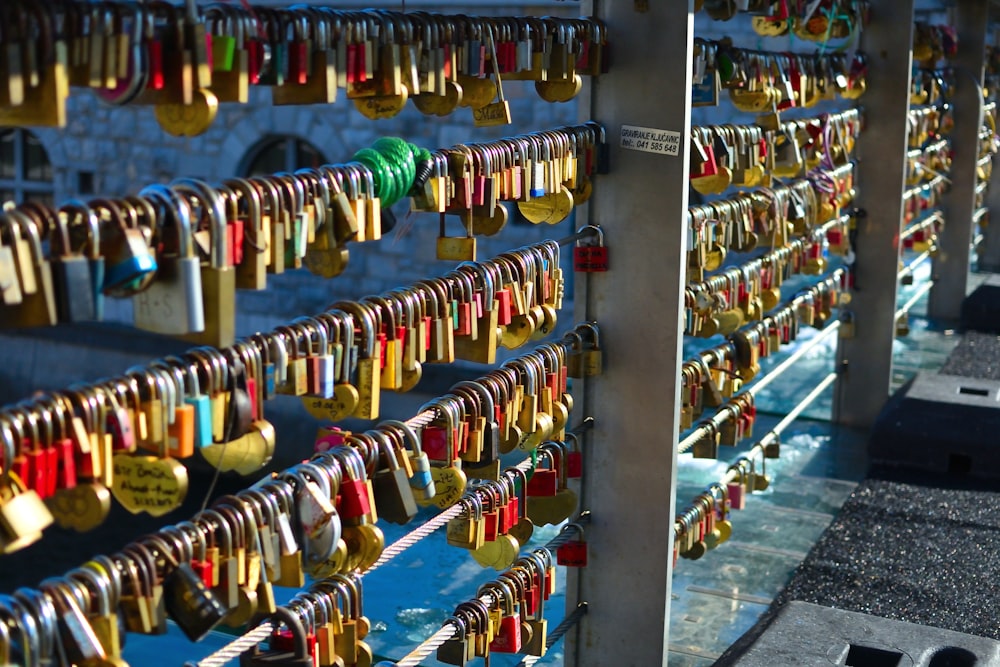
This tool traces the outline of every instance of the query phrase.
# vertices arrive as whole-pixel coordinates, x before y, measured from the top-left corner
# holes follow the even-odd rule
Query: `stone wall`
[[[503,87],[512,107],[513,127],[473,128],[470,111],[463,109],[446,118],[423,116],[410,105],[394,119],[373,122],[362,116],[344,96],[329,106],[273,107],[267,89],[253,89],[248,105],[223,104],[214,124],[204,135],[190,139],[167,136],[155,121],[151,107],[108,108],[86,92],[75,91],[69,102],[69,125],[63,130],[36,130],[53,161],[57,202],[76,195],[77,172],[93,172],[96,195],[120,195],[135,192],[147,183],[164,182],[181,175],[216,181],[237,175],[247,151],[268,135],[289,134],[309,140],[332,162],[348,161],[353,153],[383,135],[401,136],[430,149],[576,122],[578,115],[577,103],[551,104],[539,100],[530,83],[510,82]],[[333,280],[320,279],[302,269],[270,278],[268,291],[239,293],[240,332],[253,332],[304,313],[317,311],[336,298],[355,298],[448,270],[449,266],[434,259],[437,216],[422,214],[406,217],[405,207],[396,207],[400,223],[396,231],[378,243],[352,244],[347,272]],[[701,12],[696,17],[696,35],[712,38],[730,36],[739,47],[810,52],[817,46],[797,40],[762,38],[753,32],[745,15],[728,22],[714,22]],[[496,239],[480,238],[481,257],[510,247],[572,232],[571,220],[555,228],[510,224]],[[547,14],[573,16],[580,11],[577,3],[567,2],[504,6],[485,1],[481,7],[470,2],[478,13],[488,15]],[[693,109],[693,124],[752,122],[753,118],[736,110],[724,97],[718,107]],[[131,322],[130,302],[109,302],[106,316],[113,320]],[[844,108],[848,105],[836,102],[801,112],[808,115]],[[435,9],[432,3],[410,1],[407,8]],[[454,3],[443,3],[435,8],[445,12],[459,12]],[[360,4],[398,8],[398,1]],[[682,91],[648,91],[651,95],[678,94]],[[617,141],[617,128],[608,128],[610,141]],[[920,0],[928,9],[939,4],[936,0]],[[612,43],[628,36],[613,34]]]
[[[347,162],[356,151],[384,135],[400,136],[429,149],[495,138],[577,122],[577,104],[550,104],[539,99],[530,83],[510,82],[503,87],[512,110],[513,127],[474,128],[470,110],[460,109],[447,118],[423,116],[411,104],[394,119],[372,121],[359,114],[341,90],[336,104],[289,107],[271,106],[269,89],[252,88],[249,105],[222,104],[217,119],[205,134],[192,138],[169,137],[156,123],[152,107],[110,108],[85,91],[74,90],[68,108],[69,123],[65,129],[36,129],[54,166],[56,202],[77,196],[78,172],[91,172],[94,176],[94,193],[82,196],[133,194],[145,185],[184,176],[216,181],[239,175],[246,153],[268,135],[288,134],[305,139],[320,149],[329,162]],[[264,329],[298,315],[319,311],[332,300],[376,293],[419,278],[439,274],[451,267],[435,258],[438,217],[424,214],[407,217],[405,204],[395,208],[401,223],[395,233],[377,243],[351,244],[348,271],[334,280],[324,280],[302,269],[271,277],[266,292],[241,292],[238,297],[239,327],[242,334]],[[510,224],[497,241],[481,239],[482,257],[514,246],[572,232],[570,221],[558,229]],[[477,10],[482,15],[579,14],[575,3],[499,7],[495,3]],[[107,320],[132,322],[130,301],[109,301],[106,313]],[[441,6],[440,11],[455,12],[455,7]],[[456,233],[457,223],[450,221],[452,233]],[[380,4],[398,8],[398,2]]]

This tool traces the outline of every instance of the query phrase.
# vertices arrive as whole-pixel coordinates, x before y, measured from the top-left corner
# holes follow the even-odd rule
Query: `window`
[[[77,174],[77,194],[84,195],[91,195],[95,193],[95,173],[90,171],[79,171]]]
[[[309,142],[293,136],[273,136],[264,139],[248,151],[244,158],[242,172],[247,177],[272,174],[276,172],[293,171],[303,168],[315,168],[327,162],[321,151]]]
[[[11,129],[0,132],[0,202],[13,201],[19,203],[27,201],[36,201],[53,205],[53,170],[47,152],[38,137],[26,130],[18,129]]]

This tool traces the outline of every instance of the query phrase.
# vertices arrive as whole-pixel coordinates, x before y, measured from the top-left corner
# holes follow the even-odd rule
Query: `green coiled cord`
[[[391,137],[379,138],[370,148],[361,149],[353,156],[353,160],[362,164],[372,172],[376,196],[380,199],[383,207],[388,207],[407,196],[414,184],[417,173],[417,164],[430,160],[431,154],[427,149],[421,148],[402,139]]]

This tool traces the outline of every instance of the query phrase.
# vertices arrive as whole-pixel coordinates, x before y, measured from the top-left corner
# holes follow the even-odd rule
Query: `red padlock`
[[[566,542],[558,547],[556,551],[556,559],[558,564],[569,567],[585,567],[587,564],[587,545],[584,539],[584,533],[582,528],[579,524],[571,523],[565,526],[561,531],[572,530],[576,530],[578,534],[577,538]]]
[[[371,514],[372,508],[371,499],[369,495],[363,466],[342,465],[347,471],[342,480],[339,488],[337,508],[342,518],[349,519],[358,519]],[[346,464],[346,456],[340,457],[338,451],[336,454],[343,464]]]
[[[498,311],[498,326],[506,326],[510,324],[512,320],[511,302],[512,296],[510,290],[506,288],[501,288],[496,291],[496,296]]]
[[[237,217],[229,220],[227,226],[228,254],[228,259],[231,266],[237,266],[243,263],[244,255],[245,222]]]
[[[166,85],[163,68],[163,46],[162,41],[154,36],[153,38],[148,41],[148,51],[147,51],[150,73],[147,88],[151,90],[162,90]],[[138,63],[132,65],[138,67]]]
[[[349,43],[346,47],[346,79],[348,84],[353,84],[359,82],[359,56],[362,61],[360,64],[360,74],[364,76],[363,50],[359,44],[355,43]]]
[[[827,240],[831,246],[840,246],[842,242],[843,238],[843,232],[841,228],[836,226],[830,228],[827,232]]]
[[[468,302],[459,302],[457,311],[458,317],[458,327],[455,331],[455,336],[470,336],[472,333],[472,304]]]
[[[48,461],[43,451],[38,444],[27,440],[23,440],[20,455],[14,459],[12,469],[21,479],[27,488],[33,490],[44,499],[48,496]]]
[[[536,468],[532,476],[528,481],[527,488],[527,496],[556,496],[558,489],[558,471],[555,469],[550,469]]]
[[[287,52],[289,77],[287,81],[300,85],[306,84],[308,80],[309,59],[310,55],[307,42],[304,37],[296,35],[301,39],[297,39],[288,44]]]
[[[250,38],[246,42],[248,70],[248,77],[250,85],[258,85],[260,78],[260,71],[262,63],[262,55],[261,42],[254,38]]]
[[[193,559],[190,563],[191,568],[208,589],[214,587],[213,566],[211,562],[207,560]]]
[[[50,497],[55,494],[58,487],[59,450],[52,445],[48,445],[42,449],[42,459],[45,471],[43,483],[44,483],[44,492],[39,491],[43,498]]]
[[[296,641],[293,632],[290,630],[280,629],[272,633],[270,640],[270,651],[293,653],[296,649]],[[317,643],[317,638],[313,632],[306,633],[306,645],[308,655],[313,657],[315,662],[315,658],[318,654],[316,649]]]
[[[426,426],[422,429],[421,436],[421,447],[423,452],[432,460],[445,461],[451,461],[455,458],[453,449],[448,437],[450,428],[438,426]]]
[[[745,461],[744,461],[730,467],[728,471],[737,473],[739,477],[736,481],[727,483],[726,487],[731,509],[738,510],[743,510],[746,506],[746,490],[745,486],[748,481],[747,477],[748,473]]]
[[[500,518],[498,506],[498,498],[491,494],[487,494],[486,502],[483,503],[484,537],[485,542],[495,542],[500,532]]]
[[[371,508],[365,481],[351,479],[342,481],[339,490],[339,501],[338,509],[342,517],[346,519],[357,519],[371,513]]]
[[[702,144],[698,141],[695,145],[696,149],[700,147],[699,158],[703,155],[706,159],[701,163],[700,170],[696,169],[691,175],[692,178],[710,176],[714,176],[718,174],[718,168],[714,148],[711,144]],[[692,166],[696,165],[697,161],[693,157],[691,161]]]
[[[528,616],[532,617],[537,615],[542,596],[537,578],[533,576],[531,585],[525,589],[524,600],[524,607]]]
[[[516,494],[511,496],[508,506],[508,531],[518,523],[520,518],[519,514],[520,512],[520,500]]]
[[[583,473],[583,459],[577,434],[567,432],[566,436],[572,440],[572,448],[565,453],[566,458],[567,474],[567,478],[577,479],[581,478]]]
[[[55,443],[53,447],[57,453],[56,476],[56,489],[70,489],[76,486],[77,480],[75,446],[73,441],[69,438],[63,438]]]
[[[510,509],[509,500],[499,503],[497,510],[497,514],[498,534],[506,534],[512,526],[510,522]]]
[[[381,370],[385,368],[386,364],[386,355],[387,347],[386,343],[388,339],[386,334],[384,331],[380,331],[377,335],[377,339],[379,344],[379,349],[380,353],[379,358],[380,362],[379,369]]]
[[[517,653],[521,651],[522,645],[520,614],[516,611],[511,603],[505,612],[497,629],[493,640],[490,644],[490,650],[499,653]],[[508,599],[505,593],[504,600]]]

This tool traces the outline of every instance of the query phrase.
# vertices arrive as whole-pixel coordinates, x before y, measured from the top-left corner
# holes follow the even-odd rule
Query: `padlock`
[[[544,549],[537,549],[526,556],[534,564],[536,581],[540,591],[536,592],[537,608],[526,620],[530,631],[530,638],[524,642],[523,652],[528,655],[543,657],[547,651],[547,629],[548,621],[544,617],[544,601],[547,596],[548,587],[552,582],[549,575],[550,570],[549,566],[551,557],[548,551]]]
[[[435,496],[435,484],[431,472],[430,461],[428,455],[422,451],[421,442],[412,428],[402,422],[395,420],[385,420],[380,423],[380,427],[386,427],[398,429],[402,432],[412,448],[410,452],[406,452],[413,473],[409,480],[409,484],[416,497],[429,501]]]
[[[455,354],[458,358],[485,364],[495,364],[497,349],[502,340],[503,330],[499,328],[499,319],[500,313],[492,275],[480,265],[475,266],[463,265],[456,271],[468,277],[466,284],[477,279],[483,286],[481,291],[475,291],[469,286],[477,301],[470,304],[470,317],[469,322],[473,335],[463,335],[455,338]]]
[[[909,314],[908,311],[900,314],[900,316],[896,319],[895,328],[896,337],[904,337],[908,336],[910,332]]]
[[[767,474],[766,469],[766,456],[762,454],[761,459],[761,468],[760,472],[754,471],[753,478],[754,484],[753,491],[758,492],[766,491],[770,485],[770,478]],[[752,460],[752,465],[756,464]]]
[[[462,513],[449,520],[446,529],[446,539],[448,544],[474,551],[482,547],[485,542],[485,522],[483,516],[483,508],[481,500],[477,494],[461,497],[459,502],[463,507]]]
[[[23,327],[54,326],[58,321],[58,316],[50,263],[43,252],[38,223],[26,213],[17,209],[12,209],[0,215],[0,219],[9,231],[17,272],[20,276],[21,301],[15,305],[6,305],[1,325],[8,327]]]
[[[780,441],[778,436],[772,436],[774,437],[768,440],[764,446],[764,454],[766,458],[776,459],[780,457]]]
[[[741,463],[729,467],[729,473],[735,472],[738,476],[737,480],[726,484],[727,495],[732,509],[741,510],[745,509],[746,505],[746,492],[747,472],[744,465]]]
[[[846,310],[842,310],[838,318],[839,320],[839,329],[838,334],[840,339],[850,339],[855,337],[855,329],[854,314],[851,312]]]
[[[97,319],[97,305],[95,300],[99,292],[94,292],[91,271],[91,262],[81,252],[75,252],[71,245],[70,222],[78,215],[82,217],[87,227],[97,226],[97,216],[91,209],[81,202],[71,200],[62,206],[59,212],[51,218],[54,225],[50,239],[50,251],[53,281],[60,322],[69,323],[87,321]]]
[[[602,350],[600,346],[599,331],[596,323],[590,322],[582,325],[577,328],[591,332],[591,339],[589,345],[583,351],[581,371],[584,377],[596,376],[602,374]]]
[[[8,471],[6,475],[0,477],[0,553],[11,553],[27,546],[41,538],[42,531],[53,523],[54,518],[37,492],[26,488],[23,481],[12,471]],[[6,422],[0,425],[0,437],[4,441],[4,460],[13,460],[16,450],[13,433]]]
[[[233,534],[233,527],[221,512],[213,509],[208,509],[202,512],[195,524],[204,526],[204,533],[217,544],[222,545],[213,547],[218,554],[215,580],[212,586],[213,591],[223,605],[228,610],[225,622],[229,624],[232,615],[240,606],[240,581],[250,581],[247,572],[247,556],[245,547],[239,552],[239,544],[243,539],[242,533],[237,539]],[[244,565],[241,578],[240,564]],[[259,577],[259,572],[254,578]]]
[[[330,426],[324,426],[319,428],[314,445],[314,453],[324,453],[335,447],[341,446],[346,444],[347,439],[352,432],[343,430],[337,426],[332,425]]]
[[[582,526],[576,523],[569,523],[561,529],[560,533],[570,530],[575,530],[577,533],[577,537],[566,541],[556,549],[557,564],[570,567],[586,567],[588,558],[587,544],[584,538],[584,532]]]
[[[229,611],[205,583],[192,569],[188,562],[177,562],[169,553],[169,549],[163,549],[162,555],[166,557],[172,568],[164,578],[163,587],[166,610],[188,638],[192,641],[199,641],[221,622]]]
[[[74,580],[85,583],[90,593],[91,610],[86,610],[89,622],[106,655],[108,667],[124,667],[125,663],[121,659],[122,644],[120,622],[117,611],[112,602],[112,581],[96,568],[104,567],[96,561],[92,561],[86,565],[73,571],[69,576]]]
[[[437,648],[436,659],[443,663],[462,667],[474,658],[474,647],[470,639],[471,634],[467,629],[466,623],[457,616],[452,616],[444,622],[455,628],[455,635],[448,639]]]
[[[204,182],[196,179],[185,178],[174,181],[170,186],[174,191],[191,198],[196,198],[203,217],[208,219],[208,261],[200,266],[200,284],[202,291],[204,330],[195,330],[184,336],[185,340],[218,348],[230,347],[235,341],[236,271],[230,261],[228,226],[224,202],[219,193]]]
[[[97,235],[92,233],[89,240],[92,257],[99,252],[99,256],[104,257],[104,279],[102,285],[103,292],[110,296],[130,296],[141,288],[146,287],[158,271],[159,266],[155,255],[150,247],[147,236],[140,227],[137,220],[133,220],[121,214],[120,208],[109,200],[96,200],[91,202],[91,206],[98,206],[108,211],[112,219],[112,224],[109,232]],[[137,197],[134,206],[141,207],[144,215],[149,217],[148,224],[154,224],[157,219],[154,206],[147,207],[149,201]]]
[[[557,525],[567,518],[577,509],[578,501],[577,494],[567,486],[565,459],[565,444],[556,442],[546,442],[539,449],[540,454],[548,454],[552,467],[557,472],[555,493],[548,493],[552,489],[546,484],[545,494],[533,498],[528,504],[527,513],[532,522],[539,526],[547,524]]]
[[[554,457],[550,452],[546,452],[544,457],[548,460],[548,468],[536,467],[528,481],[527,488],[527,495],[530,497],[542,497],[555,496],[557,492],[559,480],[559,473],[556,466]],[[539,462],[543,459],[540,451]]]
[[[566,431],[565,436],[572,440],[572,447],[569,451],[565,452],[567,472],[567,477],[571,479],[580,479],[583,475],[583,454],[580,448],[579,435]]]
[[[405,471],[399,464],[396,453],[388,437],[383,433],[372,431],[371,435],[381,437],[381,462],[387,467],[378,469],[372,478],[377,509],[379,516],[395,524],[406,524],[418,513],[413,491]]]
[[[578,240],[573,250],[573,259],[574,271],[587,273],[594,272],[605,272],[609,270],[609,250],[604,244],[604,236],[602,228],[592,225],[587,225],[577,230],[577,235],[581,234],[586,230],[595,230],[597,237],[597,245],[582,245]]]
[[[205,331],[205,324],[200,263],[195,253],[190,223],[190,208],[186,200],[165,186],[155,185],[141,190],[140,195],[158,203],[164,213],[163,219],[171,219],[173,224],[173,237],[165,235],[176,243],[176,248],[159,256],[156,280],[142,292],[133,297],[135,327],[166,334],[177,335]]]
[[[479,595],[489,590],[500,606],[501,614],[500,621],[495,631],[495,637],[488,647],[491,651],[499,653],[520,653],[523,647],[522,643],[521,616],[517,608],[513,587],[504,580],[499,580],[480,588]]]
[[[68,660],[75,665],[91,664],[95,661],[104,661],[107,656],[105,649],[96,635],[90,623],[79,606],[78,599],[73,593],[69,584],[56,581],[40,586],[51,603],[55,613],[56,629],[60,637],[61,646]]]
[[[268,651],[262,651],[258,643],[240,655],[240,667],[263,667],[267,665],[282,665],[290,667],[314,667],[314,660],[308,649],[306,630],[296,614],[285,606],[280,606],[273,615],[273,620],[282,623],[290,633],[294,648],[290,651],[280,651],[270,646]]]

